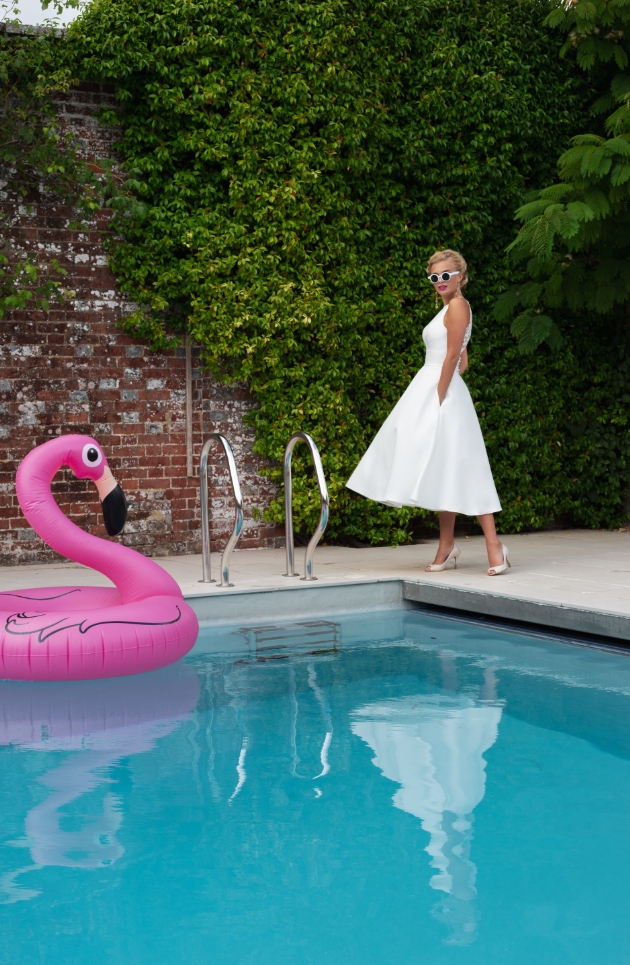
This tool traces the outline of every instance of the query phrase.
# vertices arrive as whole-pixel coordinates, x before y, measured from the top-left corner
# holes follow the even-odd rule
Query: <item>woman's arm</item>
[[[461,354],[461,362],[459,370],[461,376],[468,368],[468,352],[466,347]]]
[[[453,377],[461,352],[466,331],[470,318],[470,310],[465,298],[454,298],[450,303],[444,319],[444,323],[447,330],[447,351],[437,388],[440,406],[442,404]]]

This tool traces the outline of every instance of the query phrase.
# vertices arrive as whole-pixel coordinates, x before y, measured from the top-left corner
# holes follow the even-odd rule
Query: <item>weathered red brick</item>
[[[72,302],[51,305],[48,312],[29,310],[14,313],[0,321],[0,399],[3,405],[0,441],[0,562],[15,563],[60,559],[41,539],[28,537],[28,524],[20,512],[13,486],[18,464],[30,449],[63,432],[81,432],[98,438],[130,501],[129,519],[122,541],[148,555],[200,552],[200,508],[197,478],[187,476],[185,441],[185,361],[183,351],[156,354],[122,333],[117,326],[125,311],[125,302],[104,260],[102,231],[107,231],[110,212],[101,210],[87,231],[67,228],[74,215],[70,207],[46,195],[33,200],[31,214],[20,214],[17,198],[2,201],[2,210],[12,228],[10,241],[16,254],[36,249],[36,245],[55,246],[54,254],[68,272],[62,284],[76,293]],[[275,494],[275,487],[259,473],[263,460],[252,454],[253,434],[243,421],[253,404],[244,386],[223,386],[204,376],[193,381],[195,475],[204,433],[221,428],[231,441],[251,504],[263,510]],[[116,106],[113,88],[91,83],[58,98],[60,121],[83,140],[90,160],[111,156],[116,129],[94,125],[94,115],[105,104]],[[95,488],[64,470],[54,478],[53,495],[75,523],[102,537],[105,533]],[[231,532],[234,509],[224,458],[218,446],[210,453],[213,547],[220,550]],[[274,547],[282,543],[280,528],[253,519],[248,506],[241,547]],[[199,358],[193,358],[193,368],[199,369]]]

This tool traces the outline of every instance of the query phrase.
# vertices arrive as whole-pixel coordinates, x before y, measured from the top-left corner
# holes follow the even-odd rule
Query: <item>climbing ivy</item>
[[[80,155],[78,142],[59,121],[56,100],[76,83],[65,56],[63,30],[56,28],[54,18],[43,28],[21,25],[18,8],[7,11],[13,18],[0,24],[0,181],[5,199],[18,200],[27,210],[44,197],[55,197],[71,207],[74,215],[69,227],[85,229],[104,202],[127,213],[144,214],[144,205],[135,196],[136,183],[132,171],[123,177],[110,162],[97,176],[92,165]],[[73,294],[62,286],[67,271],[39,245],[29,252],[10,245],[10,207],[6,210],[0,209],[0,264],[0,320],[9,312],[37,309],[47,311],[52,304],[64,301]],[[79,6],[82,0],[43,0],[42,6],[58,16],[66,9]]]
[[[57,67],[58,38],[53,31],[37,33],[23,31],[16,19],[0,25],[0,174],[3,190],[27,205],[41,192],[53,193],[72,202],[89,205],[91,198],[90,183],[91,173],[66,143],[57,121],[51,94],[65,91],[71,82],[67,69]],[[40,252],[16,253],[6,242],[9,227],[7,214],[0,209],[0,252],[0,320],[8,311],[23,310],[28,306],[48,310],[49,305],[66,297],[63,281],[66,272],[55,258],[48,258]]]
[[[561,39],[542,25],[547,8],[537,0],[450,0],[202,0],[96,0],[69,31],[65,48],[71,71],[82,78],[117,83],[122,158],[135,177],[136,209],[118,209],[109,246],[113,269],[138,308],[125,322],[128,331],[162,349],[188,331],[202,346],[206,366],[222,380],[245,380],[255,398],[256,450],[271,461],[269,472],[277,480],[284,443],[298,428],[312,433],[320,448],[331,492],[331,538],[394,543],[409,540],[415,520],[432,514],[383,507],[347,491],[345,483],[377,429],[423,361],[422,329],[435,311],[424,268],[428,254],[441,245],[463,250],[471,267],[469,294],[475,318],[469,379],[504,507],[501,528],[541,527],[561,515],[585,525],[611,525],[620,520],[628,444],[621,399],[628,386],[625,340],[604,352],[595,334],[552,355],[520,358],[507,324],[493,320],[492,304],[515,275],[504,254],[512,232],[512,213],[525,189],[542,186],[553,178],[555,159],[582,123],[589,94],[581,72],[558,56]],[[297,526],[313,527],[319,503],[305,455],[298,448],[294,458]],[[278,501],[268,511],[274,519],[283,518]]]

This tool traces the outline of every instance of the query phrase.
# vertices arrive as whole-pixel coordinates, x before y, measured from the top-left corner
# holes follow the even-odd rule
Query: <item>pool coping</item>
[[[630,616],[595,609],[522,598],[502,596],[497,594],[448,586],[404,581],[403,596],[407,602],[440,606],[475,614],[520,622],[567,632],[572,632],[626,641],[630,641]]]
[[[185,594],[185,599],[195,611],[202,627],[237,625],[249,620],[286,620],[388,609],[413,608],[415,603],[405,601],[403,594],[403,580],[393,577],[373,580],[359,580],[340,583],[310,583],[306,586],[292,585],[285,587],[259,587],[239,589],[222,594]]]
[[[396,577],[378,579],[356,580],[339,583],[312,583],[300,586],[244,588],[223,594],[187,594],[185,598],[195,611],[202,627],[237,625],[247,621],[304,619],[308,617],[401,608],[436,607],[561,631],[630,642],[630,616],[606,611],[456,587],[450,585],[411,581]]]

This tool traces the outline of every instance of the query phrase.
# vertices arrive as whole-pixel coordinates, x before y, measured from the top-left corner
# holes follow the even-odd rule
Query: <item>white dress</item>
[[[447,350],[447,333],[444,323],[446,305],[423,330],[426,353],[425,364],[416,375],[378,432],[347,484],[349,488],[370,499],[398,508],[404,505],[436,511],[451,511],[472,516],[497,512],[501,509],[476,412],[468,389],[459,372],[459,362],[441,407],[438,398],[437,387]],[[472,312],[462,348],[466,348],[472,328]]]

